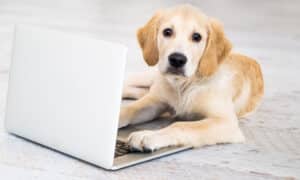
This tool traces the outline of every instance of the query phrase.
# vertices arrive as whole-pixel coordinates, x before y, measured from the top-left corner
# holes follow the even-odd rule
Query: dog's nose
[[[187,60],[186,56],[180,53],[172,53],[168,58],[170,65],[176,68],[180,68],[184,66],[186,64]]]

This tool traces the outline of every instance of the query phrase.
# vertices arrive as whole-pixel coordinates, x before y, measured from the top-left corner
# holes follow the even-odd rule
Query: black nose
[[[186,64],[187,60],[186,56],[180,53],[172,53],[168,58],[170,65],[176,68],[180,68],[184,66]]]

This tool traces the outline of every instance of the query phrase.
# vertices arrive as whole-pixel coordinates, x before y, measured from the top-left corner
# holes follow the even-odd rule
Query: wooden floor
[[[266,85],[266,93],[263,101],[257,112],[248,118],[241,121],[241,126],[247,139],[245,144],[222,145],[206,147],[185,152],[114,172],[107,171],[76,160],[7,134],[3,128],[3,120],[7,83],[7,75],[11,53],[13,25],[17,23],[25,23],[42,25],[58,28],[64,31],[84,34],[92,37],[121,42],[129,46],[128,65],[127,72],[146,69],[135,38],[135,30],[149,18],[156,9],[180,3],[180,0],[128,1],[64,0],[50,0],[46,1],[32,0],[0,0],[0,122],[0,179],[74,179],[78,180],[89,179],[245,179],[300,179],[300,52],[300,1],[294,0],[289,1],[255,0],[250,1],[230,0],[223,1],[209,0],[190,0],[189,2],[199,7],[208,14],[216,17],[224,23],[226,32],[234,44],[235,50],[257,59],[262,66]]]

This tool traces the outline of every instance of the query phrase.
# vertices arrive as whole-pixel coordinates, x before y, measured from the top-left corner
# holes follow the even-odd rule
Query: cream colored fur
[[[142,49],[145,61],[151,66],[156,65],[157,71],[147,72],[131,77],[124,86],[123,98],[134,98],[138,100],[121,108],[119,127],[153,120],[172,108],[173,116],[180,120],[163,129],[152,131],[141,131],[132,133],[127,140],[130,146],[141,151],[147,150],[154,150],[169,146],[190,145],[195,147],[220,143],[232,143],[243,142],[245,139],[238,125],[238,118],[254,110],[263,95],[263,79],[259,65],[251,58],[231,52],[231,43],[226,37],[219,22],[205,15],[195,8],[189,5],[183,5],[157,12],[147,24],[138,31],[138,39]],[[168,55],[173,52],[179,52],[186,55],[188,60],[184,68],[184,75],[168,73]],[[169,38],[162,36],[163,28],[171,27],[175,32],[174,36]],[[195,31],[202,35],[202,40],[198,43],[192,42],[190,36]]]

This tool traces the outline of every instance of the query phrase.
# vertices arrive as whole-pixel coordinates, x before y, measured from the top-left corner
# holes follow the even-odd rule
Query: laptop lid
[[[19,25],[16,28],[7,99],[7,106],[5,126],[7,131],[29,139],[62,152],[78,158],[109,169],[113,163],[115,143],[117,134],[123,77],[125,68],[127,48],[119,44],[102,41],[69,34],[49,29],[24,25]]]

